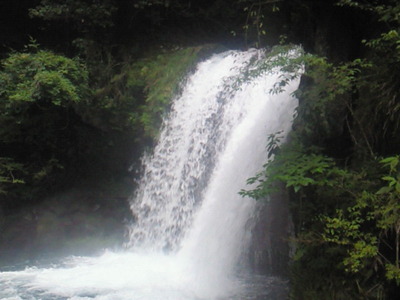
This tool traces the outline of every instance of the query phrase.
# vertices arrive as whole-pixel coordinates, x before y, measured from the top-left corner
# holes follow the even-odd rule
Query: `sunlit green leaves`
[[[275,191],[277,182],[283,182],[287,188],[292,188],[296,193],[309,186],[335,186],[341,181],[342,177],[347,175],[345,171],[336,167],[333,159],[326,156],[309,153],[300,146],[299,148],[283,147],[276,158],[268,162],[265,166],[264,172],[258,174],[248,180],[248,184],[258,184],[253,190],[241,191],[241,195],[248,196],[258,199],[265,199],[271,192]]]
[[[0,72],[0,81],[2,85],[0,94],[3,98],[3,105],[6,107],[14,105],[18,102],[22,101],[29,102],[39,101],[50,104],[68,106],[83,99],[87,95],[88,73],[82,64],[78,61],[57,55],[51,52],[41,50],[36,53],[14,53],[2,62],[2,68]]]
[[[385,167],[389,168],[390,172],[391,173],[396,172],[400,161],[400,157],[398,156],[391,156],[393,157],[388,157],[381,160],[380,161]]]
[[[398,171],[399,156],[385,158],[379,161],[389,172],[389,174],[382,176],[382,184],[375,193],[364,191],[354,193],[353,205],[343,209],[338,209],[333,217],[327,216],[322,217],[325,223],[325,227],[323,235],[324,240],[328,242],[344,246],[347,250],[347,256],[344,257],[343,262],[347,271],[357,273],[369,268],[374,264],[386,269],[386,275],[388,279],[394,279],[398,284],[400,283],[399,248],[400,222],[400,193]],[[389,238],[391,232],[395,237],[395,246],[390,255],[381,251],[381,244],[389,245],[391,242]]]

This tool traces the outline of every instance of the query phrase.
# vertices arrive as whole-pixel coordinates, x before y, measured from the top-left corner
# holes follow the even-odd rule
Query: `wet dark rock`
[[[256,272],[260,274],[273,276],[286,277],[288,272],[288,268],[290,249],[291,220],[288,203],[288,196],[283,188],[280,191],[273,194],[268,201],[260,201],[258,204],[257,215],[254,220],[255,224],[252,233],[252,241],[249,253],[249,262],[252,269]]]

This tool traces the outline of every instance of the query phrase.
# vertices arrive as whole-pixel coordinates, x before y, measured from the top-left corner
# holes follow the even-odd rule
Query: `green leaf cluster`
[[[41,50],[36,53],[14,53],[2,62],[2,70],[0,78],[2,87],[1,96],[8,100],[5,104],[5,108],[11,108],[15,103],[30,102],[37,102],[46,103],[58,106],[68,106],[75,102],[79,101],[83,98],[87,88],[88,80],[88,74],[84,67],[79,61],[60,56],[48,51]]]
[[[10,185],[15,184],[23,184],[24,182],[23,180],[18,178],[19,173],[23,173],[23,165],[19,163],[15,163],[11,158],[0,157],[0,194],[6,194],[8,190]]]
[[[356,273],[364,272],[369,268],[379,268],[386,269],[386,275],[387,279],[395,280],[399,285],[400,279],[398,276],[400,270],[399,265],[400,246],[399,242],[400,226],[400,205],[399,201],[400,191],[400,186],[398,178],[399,174],[399,156],[385,158],[379,162],[384,165],[388,173],[382,177],[383,184],[375,192],[365,191],[354,194],[353,205],[349,206],[345,209],[338,209],[334,217],[325,217],[324,221],[326,225],[323,240],[345,246],[347,249],[347,255],[343,261],[347,271]],[[385,247],[393,243],[393,247],[390,252]]]
[[[40,101],[47,101],[54,105],[68,106],[70,103],[79,101],[83,98],[88,81],[88,74],[84,67],[79,61],[55,54],[49,51],[41,50],[35,53],[13,53],[6,59],[2,63],[1,76],[0,78],[3,88],[1,92],[2,97],[16,102],[21,101],[29,102]]]
[[[37,183],[48,179],[54,170],[62,168],[60,164],[69,154],[72,141],[67,141],[73,135],[75,122],[79,118],[75,112],[82,105],[87,105],[90,92],[88,85],[88,73],[84,65],[78,59],[72,59],[47,51],[31,47],[32,52],[13,52],[1,62],[0,75],[0,145],[3,150],[1,157],[2,191],[6,192],[8,187],[12,188],[11,183]]]
[[[320,154],[310,153],[300,144],[295,145],[291,144],[289,147],[284,146],[280,149],[276,158],[269,161],[264,165],[264,171],[249,179],[246,183],[251,184],[257,183],[254,189],[246,191],[242,189],[241,194],[244,196],[248,196],[258,200],[267,198],[271,192],[275,191],[277,182],[284,183],[286,188],[293,188],[294,192],[299,192],[300,190],[309,186],[333,186],[340,182],[342,176],[347,175],[342,170],[336,167],[333,159]]]

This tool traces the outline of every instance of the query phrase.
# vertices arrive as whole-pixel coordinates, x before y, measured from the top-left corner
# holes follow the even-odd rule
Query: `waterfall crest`
[[[284,93],[274,94],[268,93],[282,74],[273,71],[247,80],[241,80],[240,75],[250,63],[263,57],[264,53],[260,50],[251,50],[246,52],[230,51],[215,55],[198,65],[197,70],[189,77],[181,95],[174,100],[169,117],[165,120],[158,143],[153,152],[144,159],[144,172],[137,191],[131,200],[131,209],[136,221],[128,229],[127,251],[120,253],[108,252],[101,257],[91,258],[74,258],[64,262],[68,266],[42,269],[31,268],[18,272],[0,272],[0,283],[6,285],[6,292],[0,292],[0,296],[9,299],[22,290],[26,299],[33,299],[38,295],[50,295],[48,299],[128,299],[172,299],[241,299],[239,284],[234,280],[237,265],[249,243],[251,227],[248,221],[252,216],[255,204],[254,200],[240,197],[238,192],[245,187],[246,179],[257,173],[267,157],[266,148],[268,134],[283,130],[286,134],[290,128],[297,101],[291,95],[297,88],[299,81],[294,79],[286,88]]]

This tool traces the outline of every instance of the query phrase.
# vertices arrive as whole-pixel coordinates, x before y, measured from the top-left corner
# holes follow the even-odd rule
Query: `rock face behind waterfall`
[[[254,221],[255,223],[252,233],[252,240],[248,255],[251,268],[257,273],[262,274],[284,277],[288,275],[288,265],[290,253],[290,240],[292,225],[288,204],[289,198],[283,187],[279,192],[274,193],[270,198],[259,202],[257,205],[257,214]]]

